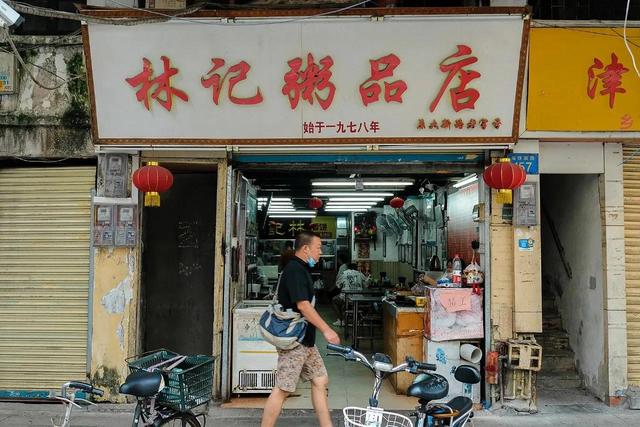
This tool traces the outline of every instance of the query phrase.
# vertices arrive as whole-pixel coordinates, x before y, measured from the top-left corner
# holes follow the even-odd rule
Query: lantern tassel
[[[146,194],[145,192],[144,202],[144,206],[147,207],[159,207],[160,205],[160,196],[158,192],[147,192]]]
[[[499,189],[497,193],[496,199],[497,203],[504,204],[512,204],[512,190],[508,189]]]

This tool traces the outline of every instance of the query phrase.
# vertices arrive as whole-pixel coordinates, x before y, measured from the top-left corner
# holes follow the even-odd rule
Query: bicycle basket
[[[185,360],[168,372],[164,370],[164,375],[166,384],[164,389],[159,393],[157,402],[162,405],[170,407],[178,411],[185,412],[195,407],[203,404],[211,400],[213,381],[213,357],[204,355],[188,355]],[[175,358],[178,354],[165,349],[161,349],[145,355],[127,359],[127,363],[131,372],[147,369],[162,362]]]
[[[381,409],[375,408],[345,407],[343,411],[345,427],[413,427],[413,424],[411,420],[403,415],[385,411]]]

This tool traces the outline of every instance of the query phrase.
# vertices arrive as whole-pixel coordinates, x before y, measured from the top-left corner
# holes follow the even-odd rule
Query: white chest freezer
[[[249,393],[270,393],[275,384],[275,377],[277,366],[277,352],[275,347],[264,340],[259,330],[259,319],[271,301],[253,300],[240,302],[233,310],[232,339],[232,393],[238,394]]]

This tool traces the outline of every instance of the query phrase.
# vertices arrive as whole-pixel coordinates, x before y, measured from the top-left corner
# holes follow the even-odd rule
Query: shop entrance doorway
[[[583,394],[579,389],[583,386],[596,396],[605,396],[606,375],[601,368],[606,365],[604,346],[604,284],[602,254],[601,211],[599,191],[599,176],[594,174],[568,175],[541,175],[541,184],[543,307],[543,332],[538,339],[543,348],[544,363],[538,379],[538,394],[541,399],[563,399],[572,393]]]
[[[473,241],[481,239],[481,223],[474,221],[474,208],[479,209],[481,184],[477,181],[484,162],[484,153],[442,154],[397,156],[395,160],[384,163],[385,156],[352,156],[320,156],[325,162],[311,162],[313,156],[239,156],[245,161],[234,165],[240,172],[233,200],[239,211],[233,213],[235,238],[238,242],[237,274],[231,276],[231,294],[236,296],[232,309],[231,372],[231,406],[261,408],[273,384],[262,383],[271,378],[261,373],[275,370],[275,350],[270,363],[264,355],[268,350],[256,347],[261,335],[250,331],[263,309],[255,308],[270,299],[282,267],[279,260],[288,253],[287,243],[295,241],[296,229],[310,229],[321,235],[323,256],[311,272],[316,292],[316,308],[325,321],[340,335],[343,344],[353,346],[368,355],[378,352],[389,354],[398,364],[408,355],[424,361],[423,312],[415,303],[412,287],[420,282],[421,275],[431,284],[447,275],[447,260],[458,254],[465,266],[473,260]],[[347,405],[366,406],[374,380],[366,368],[329,355],[324,337],[318,332],[315,343],[323,357],[330,378],[329,404],[332,409],[340,409]],[[415,407],[417,400],[404,395],[412,379],[409,373],[398,380],[385,381],[380,398],[382,407],[407,411]],[[311,408],[310,384],[300,383],[296,392],[285,404],[285,408]],[[365,277],[367,294],[353,298],[344,289],[348,282],[344,270],[353,278],[360,273]],[[386,310],[385,293],[400,297],[393,304],[397,308],[403,304],[404,310]],[[413,314],[415,319],[396,321],[399,312]],[[401,208],[390,206],[391,200],[397,197],[405,201]],[[335,296],[341,293],[346,297],[343,304],[336,304]],[[250,378],[246,377],[247,369],[259,370]],[[482,338],[474,342],[483,349]]]
[[[216,173],[191,173],[174,171],[174,183],[171,190],[161,194],[161,208],[145,208],[143,215],[142,296],[142,311],[143,347],[146,352],[163,347],[182,354],[212,354],[213,328],[214,252],[216,198]]]

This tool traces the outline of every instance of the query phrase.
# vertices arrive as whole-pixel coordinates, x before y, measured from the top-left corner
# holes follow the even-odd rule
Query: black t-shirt
[[[283,307],[283,309],[292,309],[297,312],[299,312],[295,303],[302,301],[307,301],[312,302],[314,295],[313,282],[308,265],[298,257],[294,256],[287,264],[282,271],[278,293],[278,301]],[[304,339],[300,343],[307,347],[313,347],[315,343],[316,330],[315,326],[308,322]]]

